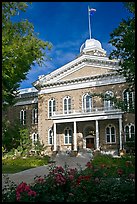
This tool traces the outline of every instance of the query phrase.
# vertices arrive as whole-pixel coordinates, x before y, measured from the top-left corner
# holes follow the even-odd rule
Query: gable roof
[[[48,86],[48,84],[56,83],[61,82],[68,80],[73,80],[78,78],[81,79],[84,77],[93,77],[98,76],[98,77],[105,74],[111,74],[115,72],[116,72],[117,69],[119,69],[119,64],[118,66],[119,61],[117,60],[111,60],[107,57],[101,56],[95,56],[87,54],[84,54],[63,66],[59,68],[47,75],[40,76],[37,81],[36,81],[32,84],[38,89],[44,85],[44,86]]]

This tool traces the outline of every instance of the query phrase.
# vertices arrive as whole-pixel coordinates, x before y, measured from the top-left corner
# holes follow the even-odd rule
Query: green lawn
[[[15,173],[25,170],[32,168],[34,168],[40,166],[47,165],[49,160],[49,158],[50,157],[46,156],[42,158],[40,157],[36,157],[32,156],[34,157],[21,158],[21,157],[15,159],[11,158],[2,158],[2,173]]]

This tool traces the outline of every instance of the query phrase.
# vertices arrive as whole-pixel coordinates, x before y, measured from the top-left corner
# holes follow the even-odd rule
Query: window
[[[38,133],[33,133],[32,136],[32,142],[34,145],[37,141],[38,143]]]
[[[128,92],[126,89],[123,93],[123,98],[125,107],[125,111],[130,111],[134,110],[134,100],[135,96],[134,98],[134,92]]]
[[[68,114],[71,113],[71,98],[68,96],[64,98],[63,101],[64,110],[64,114]]]
[[[26,110],[21,110],[20,113],[20,124],[25,125],[26,123]]]
[[[115,127],[110,125],[106,127],[106,142],[109,143],[115,143],[116,141],[116,134]]]
[[[109,91],[108,90],[105,94],[104,105],[105,110],[111,110],[113,108],[114,104],[112,100],[109,100],[111,99],[109,98],[114,96],[113,92]]]
[[[32,124],[37,124],[38,122],[38,110],[39,109],[35,108],[32,110]]]
[[[50,99],[48,104],[49,110],[49,117],[53,116],[53,114],[55,111],[55,99]]]
[[[49,129],[48,134],[48,144],[52,145],[53,143],[53,133],[52,129]]]
[[[134,141],[135,139],[135,126],[133,124],[129,124],[127,125],[126,125],[124,129],[125,135],[125,140],[126,142],[130,141]]]
[[[83,111],[86,112],[91,112],[92,108],[92,98],[91,94],[88,93],[84,95],[83,98]]]
[[[65,139],[64,143],[67,144],[72,144],[72,130],[70,128],[66,128],[65,131]]]

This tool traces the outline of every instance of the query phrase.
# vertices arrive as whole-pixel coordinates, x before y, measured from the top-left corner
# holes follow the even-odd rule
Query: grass
[[[18,172],[32,168],[38,167],[40,166],[47,165],[49,161],[49,157],[48,156],[42,157],[44,158],[40,157],[36,157],[32,156],[33,157],[21,158],[21,157],[13,159],[14,158],[3,158],[2,161],[2,173],[18,173]]]

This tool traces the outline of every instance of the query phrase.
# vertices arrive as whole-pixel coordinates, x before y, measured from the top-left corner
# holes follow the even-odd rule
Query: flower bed
[[[57,166],[51,163],[50,172],[47,176],[41,177],[34,177],[34,184],[28,185],[23,182],[17,186],[14,184],[10,185],[6,191],[3,191],[3,196],[2,201],[5,202],[99,202],[103,202],[107,201],[112,202],[135,201],[135,181],[134,166],[133,162],[128,160],[124,160],[124,164],[122,161],[122,166],[118,166],[114,168],[108,164],[101,163],[98,165],[93,164],[93,162],[88,162],[86,165],[86,169],[78,171],[77,169],[72,169],[67,167]],[[114,169],[112,175],[112,168]]]

